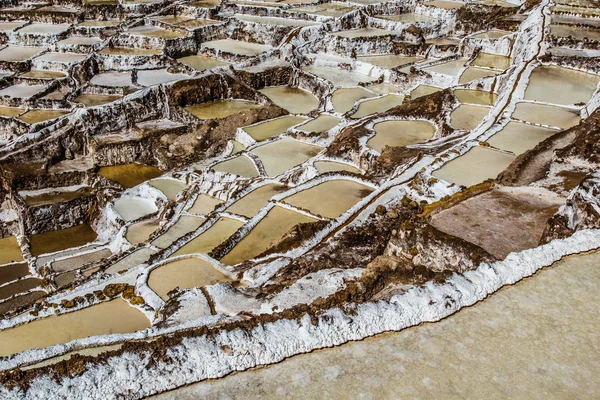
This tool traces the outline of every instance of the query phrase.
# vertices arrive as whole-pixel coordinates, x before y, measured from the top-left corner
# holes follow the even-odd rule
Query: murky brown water
[[[11,281],[21,278],[30,274],[28,264],[26,263],[19,263],[17,264],[12,264],[8,265],[0,266],[0,285],[4,284]],[[21,260],[11,260],[8,262],[19,261]],[[3,254],[4,258],[6,256]]]
[[[119,333],[129,333],[148,328],[151,322],[138,310],[130,306],[123,300],[119,298],[77,311],[57,316],[53,316],[41,319],[6,330],[0,331],[0,356],[6,356],[34,348],[42,348],[61,343],[66,343],[72,340],[92,336]]]
[[[67,249],[84,245],[95,240],[97,236],[96,232],[87,224],[81,224],[74,227],[52,231],[32,235],[30,239],[32,256],[38,256],[42,254],[51,253]]]
[[[33,207],[70,201],[82,197],[87,196],[91,193],[91,189],[89,187],[85,187],[77,190],[72,190],[57,192],[48,192],[36,195],[31,195],[20,193],[23,197],[24,200],[27,205]]]
[[[220,100],[216,101],[185,107],[185,109],[199,119],[203,120],[223,118],[249,110],[262,107],[261,105],[249,101],[239,100]]]
[[[4,238],[0,238],[0,264],[3,264],[20,261],[23,261],[23,257],[21,251],[21,249],[15,236],[9,236]]]
[[[0,116],[2,117],[6,117],[11,118],[9,117],[14,117],[24,112],[25,110],[24,108],[0,106]]]
[[[104,177],[120,184],[127,188],[131,188],[151,179],[157,178],[162,175],[162,171],[154,166],[143,165],[143,164],[132,163],[130,164],[124,164],[112,166],[106,166],[99,169],[98,174]]]
[[[367,145],[380,153],[385,146],[398,147],[421,143],[425,142],[432,138],[436,130],[435,126],[429,122],[425,121],[386,121],[373,125],[376,132],[375,136],[368,140]]]

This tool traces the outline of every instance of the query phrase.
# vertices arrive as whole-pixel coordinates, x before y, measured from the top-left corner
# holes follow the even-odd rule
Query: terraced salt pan
[[[239,220],[225,217],[222,217],[205,231],[195,238],[190,241],[173,253],[171,257],[173,257],[190,254],[207,254],[217,246],[221,244],[241,227],[244,223]]]
[[[183,32],[172,30],[170,30],[156,26],[139,26],[137,27],[131,28],[126,32],[131,35],[138,36],[142,36],[155,38],[172,39],[179,38],[187,36],[187,34]]]
[[[58,110],[47,110],[38,109],[34,110],[30,110],[17,118],[29,124],[33,124],[53,119],[55,119],[68,114],[70,111]]]
[[[382,29],[374,28],[362,28],[358,29],[355,29],[343,31],[336,32],[335,35],[339,37],[346,38],[376,37],[382,36],[393,35],[397,35],[401,33],[401,32],[390,31]]]
[[[379,54],[381,55],[363,56],[358,56],[357,60],[384,68],[389,69],[416,62],[423,59],[423,57],[417,56],[409,56],[390,54]]]
[[[177,260],[167,263],[153,270],[150,274],[148,281],[150,288],[158,294],[165,301],[169,299],[168,293],[177,287],[181,289],[188,289],[196,287],[201,287],[218,283],[232,282],[232,279],[215,268],[210,262],[200,258],[192,257]]]
[[[9,237],[0,238],[0,264],[5,264],[13,262],[23,261],[23,258],[20,247],[17,240],[15,236],[7,236]]]
[[[234,246],[232,250],[221,259],[222,263],[228,265],[234,265],[258,256],[274,245],[288,232],[297,224],[302,223],[316,222],[317,220],[300,213],[281,207],[275,205],[267,214],[243,239]]]
[[[361,118],[370,115],[378,113],[382,113],[403,103],[404,96],[392,94],[390,94],[378,98],[361,102],[357,110],[351,117],[354,118]]]
[[[85,264],[96,263],[109,257],[113,254],[110,249],[104,248],[105,249],[100,249],[90,252],[73,256],[65,259],[59,260],[52,262],[51,266],[54,271],[59,272],[75,271],[82,268]]]
[[[0,287],[0,301],[7,299],[15,295],[28,291],[37,287],[42,284],[42,280],[38,278],[26,278],[17,281],[13,283]],[[2,345],[0,343],[0,350]],[[1,339],[1,333],[0,336]]]
[[[489,144],[495,147],[513,152],[514,154],[519,155],[535,147],[540,142],[557,133],[557,130],[545,128],[519,122],[511,121],[501,130],[493,135],[488,141]]]
[[[311,93],[298,88],[286,86],[278,86],[276,87],[270,87],[258,90],[263,94],[269,98],[273,103],[280,107],[285,109],[289,112],[295,114],[305,114],[317,108],[319,104],[319,100]]]
[[[510,57],[488,53],[480,52],[474,60],[473,59],[472,65],[482,67],[503,71],[510,67],[510,63],[511,61]]]
[[[330,161],[323,161],[319,160],[314,162],[314,166],[320,174],[331,172],[337,172],[344,171],[359,174],[362,172],[360,170],[348,164]]]
[[[378,15],[374,18],[384,19],[390,21],[396,22],[411,23],[428,22],[432,21],[436,21],[439,19],[429,16],[412,12],[405,13],[394,15]]]
[[[339,17],[356,9],[355,7],[347,4],[339,3],[335,3],[326,3],[315,5],[298,7],[287,9],[286,12],[293,13],[304,13],[323,16],[330,17]]]
[[[84,27],[110,27],[119,25],[123,21],[119,20],[112,19],[109,19],[105,20],[88,20],[78,23],[77,26]]]
[[[8,97],[15,98],[28,99],[32,97],[45,91],[47,86],[41,85],[31,85],[20,83],[5,88],[0,91],[0,97]]]
[[[113,87],[128,87],[132,85],[131,72],[126,72],[112,71],[110,72],[104,72],[93,76],[89,83],[100,86]]]
[[[87,224],[81,224],[70,228],[62,229],[31,235],[30,240],[31,248],[31,252],[34,257],[44,254],[57,252],[71,248],[82,246],[95,240],[97,236],[96,232]]]
[[[481,39],[487,39],[491,40],[498,39],[507,35],[511,34],[513,32],[502,30],[493,29],[487,31],[481,32],[474,35],[473,36],[474,38]]]
[[[9,282],[17,280],[22,278],[30,274],[29,268],[27,263],[20,263],[16,264],[12,264],[8,265],[0,266],[0,285],[3,285]],[[1,238],[0,240],[0,247],[2,245]],[[2,256],[6,258],[10,258],[6,256]]]
[[[114,208],[124,221],[133,221],[143,217],[157,212],[158,210],[157,206],[152,201],[141,198],[133,197],[118,198],[114,203]]]
[[[262,163],[268,176],[272,177],[276,176],[313,157],[320,152],[323,148],[319,146],[313,145],[290,139],[286,138],[254,148],[251,152],[258,156]]]
[[[257,141],[261,141],[273,136],[278,135],[287,131],[287,129],[308,119],[306,117],[292,116],[285,116],[250,126],[244,127],[242,128]]]
[[[80,62],[86,58],[86,55],[82,54],[65,52],[48,52],[39,56],[34,59],[35,62],[40,61],[61,63],[68,64]]]
[[[55,204],[69,201],[89,195],[91,192],[91,188],[87,186],[79,187],[57,188],[40,192],[36,192],[20,191],[19,194],[28,206],[32,207],[51,204]]]
[[[46,70],[37,70],[33,69],[29,71],[20,75],[20,77],[26,78],[41,79],[50,79],[50,80],[63,78],[67,76],[67,74],[63,72],[58,71]]]
[[[369,90],[377,95],[397,94],[402,91],[399,87],[394,85],[383,82],[378,84],[368,86],[368,90]]]
[[[483,68],[474,67],[470,66],[462,73],[459,80],[459,84],[463,84],[479,79],[495,75],[499,73],[499,71]]]
[[[138,76],[137,81],[138,84],[144,86],[149,86],[169,82],[191,78],[191,76],[183,73],[171,73],[166,69],[158,69],[156,70],[142,70],[138,71],[137,76]]]
[[[147,242],[149,238],[160,226],[160,219],[151,219],[149,220],[143,221],[130,225],[127,229],[125,237],[131,244],[135,245]]]
[[[272,46],[263,44],[254,43],[228,39],[222,39],[220,40],[208,41],[202,43],[202,47],[225,52],[237,55],[246,56],[256,56],[272,49]]]
[[[130,306],[123,299],[116,299],[80,310],[56,316],[49,317],[37,320],[12,328],[0,331],[0,356],[7,356],[31,349],[47,347],[52,345],[69,342],[76,339],[92,336],[120,333],[129,333],[148,328],[150,323],[143,313]]]
[[[73,36],[66,39],[57,42],[58,47],[73,46],[73,45],[88,46],[92,46],[101,43],[102,39],[98,37]]]
[[[452,76],[457,76],[464,67],[466,62],[469,60],[462,58],[429,67],[423,68],[424,70],[441,74]]]
[[[33,34],[46,34],[57,35],[61,33],[65,32],[70,28],[70,24],[62,24],[40,23],[32,23],[21,28],[17,31],[18,33]]]
[[[550,25],[550,31],[552,35],[559,37],[572,37],[576,39],[582,40],[587,38],[589,40],[600,40],[600,30],[596,30],[579,27],[563,25]]]
[[[464,2],[445,0],[432,0],[434,1],[429,1],[422,3],[425,5],[432,6],[444,9],[449,9],[447,10],[462,8],[465,4]]]
[[[330,115],[324,114],[320,114],[318,117],[303,124],[294,129],[300,130],[306,132],[312,132],[319,133],[327,131],[338,125],[341,119]]]
[[[124,164],[112,166],[107,166],[101,167],[98,171],[99,175],[118,183],[127,188],[131,188],[151,179],[156,178],[163,174],[161,170],[153,166],[143,165],[145,164],[130,163],[132,164]]]
[[[429,122],[425,121],[386,121],[375,124],[373,128],[376,132],[375,136],[368,140],[367,145],[380,153],[385,146],[396,147],[406,146],[426,142],[432,138],[436,131],[435,126]]]
[[[110,103],[118,100],[122,98],[122,96],[118,95],[96,94],[89,93],[85,94],[82,94],[77,97],[73,101],[77,103],[83,104],[88,107],[91,107]]]
[[[202,217],[183,215],[164,233],[152,242],[152,245],[162,248],[167,248],[177,240],[187,234],[195,231],[204,223],[205,219]]]
[[[461,103],[469,104],[486,105],[493,105],[496,100],[498,96],[494,93],[489,92],[480,90],[462,89],[456,89],[453,93]]]
[[[473,129],[487,116],[490,111],[489,107],[466,104],[460,104],[451,114],[451,124],[455,129],[469,130],[469,131]]]
[[[0,31],[5,32],[12,31],[26,24],[28,22],[26,21],[1,21],[0,24]]]
[[[118,261],[106,269],[105,273],[109,274],[113,274],[121,272],[129,269],[141,264],[147,263],[150,257],[158,251],[151,248],[146,247],[135,251],[127,256]]]
[[[219,100],[186,107],[184,108],[198,119],[205,120],[223,118],[242,112],[263,107],[259,104],[244,100]]]
[[[372,97],[376,96],[372,92],[366,89],[362,88],[342,88],[336,90],[332,95],[332,103],[335,111],[341,114],[344,114],[352,109],[357,101],[363,99]]]
[[[513,118],[533,123],[551,126],[561,127],[559,128],[567,129],[578,124],[581,119],[578,111],[561,107],[525,102],[521,102],[516,105],[515,110],[512,115]]]
[[[568,105],[579,103],[586,103],[591,97],[595,90],[600,80],[599,76],[567,68],[555,66],[539,66],[532,72],[524,98],[528,100],[536,100],[555,104]],[[556,95],[560,92],[560,96]]]
[[[234,17],[239,20],[244,21],[263,24],[268,25],[272,25],[294,27],[301,27],[318,25],[320,22],[312,21],[300,20],[287,18],[267,17],[261,17],[252,15],[240,14],[235,14]]]
[[[312,187],[304,190],[284,199],[285,203],[287,203],[303,209],[309,210],[311,213],[329,218],[337,218],[373,191],[373,189],[357,182],[349,180],[329,180]]]
[[[0,106],[0,117],[5,117],[9,118],[14,117],[24,112],[25,110],[24,108],[12,107],[8,107]]]
[[[98,54],[107,55],[112,55],[135,56],[149,56],[162,54],[162,51],[159,49],[135,48],[125,47],[120,47],[117,46],[113,47],[106,47],[98,52]]]
[[[312,66],[302,67],[302,70],[306,71],[331,82],[336,87],[354,87],[361,83],[373,82],[378,78],[373,77],[353,71],[342,70],[338,68],[316,66]]]
[[[227,208],[226,211],[231,213],[236,214],[250,218],[254,216],[264,207],[271,197],[288,189],[286,186],[278,184],[268,184],[259,187],[250,192]]]
[[[447,163],[441,168],[433,172],[433,175],[448,182],[468,187],[482,182],[488,179],[496,178],[498,174],[508,167],[516,157],[513,155],[477,146],[460,156]]]
[[[191,208],[187,211],[191,213],[204,214],[208,214],[212,212],[218,206],[223,203],[223,200],[211,196],[203,193],[200,193],[197,197],[193,204]]]
[[[201,55],[193,55],[191,56],[183,57],[176,60],[198,71],[202,71],[218,67],[230,65],[229,63],[211,58],[212,57]]]
[[[418,85],[417,87],[410,92],[410,96],[413,100],[418,98],[432,94],[442,90],[442,88],[426,85]]]
[[[236,157],[219,163],[213,166],[212,168],[214,171],[223,172],[229,173],[244,177],[251,178],[258,177],[259,174],[253,162],[246,156],[241,155]]]

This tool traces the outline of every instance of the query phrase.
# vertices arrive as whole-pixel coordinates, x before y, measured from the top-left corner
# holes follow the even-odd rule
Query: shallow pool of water
[[[125,164],[101,167],[98,171],[99,175],[118,183],[127,188],[131,188],[151,179],[157,178],[162,175],[162,171],[155,167],[142,164],[133,163],[129,164]]]
[[[374,18],[378,18],[396,22],[412,23],[425,22],[435,21],[438,19],[436,18],[425,15],[411,12],[406,12],[408,13],[403,13],[395,15],[378,15]]]
[[[600,80],[599,76],[567,68],[555,66],[539,66],[531,73],[529,84],[525,92],[525,99],[534,100],[557,104],[568,105],[580,103],[586,103],[590,99],[596,88]],[[560,96],[556,96],[559,92]]]
[[[380,153],[385,146],[396,147],[406,146],[425,142],[431,139],[435,133],[436,129],[432,123],[425,121],[385,121],[380,123],[375,124],[374,128],[376,135],[367,141],[367,145]]]
[[[143,221],[130,225],[127,229],[125,237],[131,244],[135,245],[147,242],[149,238],[160,226],[160,220],[156,219],[150,219],[152,220]]]
[[[30,85],[22,83],[6,87],[0,91],[0,98],[5,96],[15,98],[24,99],[28,99],[43,92],[47,89],[45,85]]]
[[[243,155],[218,163],[211,168],[215,171],[229,173],[244,177],[251,178],[258,177],[259,174],[253,161],[249,158]]]
[[[351,110],[357,101],[363,99],[372,97],[376,96],[372,92],[366,89],[362,88],[342,88],[336,90],[332,95],[332,103],[334,108],[336,112],[343,114]]]
[[[197,118],[203,120],[223,118],[249,110],[261,108],[262,106],[254,102],[243,100],[218,100],[210,102],[185,107],[185,109]]]
[[[193,68],[198,71],[202,71],[213,68],[218,67],[230,65],[229,63],[212,58],[207,56],[201,55],[193,55],[191,56],[183,57],[176,60]]]
[[[131,268],[141,264],[147,263],[150,257],[158,251],[151,248],[145,247],[134,252],[123,258],[107,268],[104,273],[110,274],[114,274]]]
[[[253,15],[239,14],[235,14],[234,17],[239,20],[248,22],[257,23],[268,25],[284,26],[293,27],[303,27],[308,26],[317,25],[320,23],[316,21],[310,21],[293,19],[289,18],[265,17],[257,16]]]
[[[413,100],[418,98],[432,94],[442,90],[442,88],[426,85],[419,85],[414,89],[410,92],[410,96]]]
[[[463,58],[455,60],[439,64],[430,67],[422,68],[426,71],[452,76],[457,76],[462,69],[464,68],[465,64],[468,60]]]
[[[12,296],[28,291],[37,287],[42,284],[42,280],[38,278],[26,278],[17,281],[13,283],[0,287],[0,300],[4,300]],[[1,333],[0,336],[1,339]],[[1,343],[0,346],[1,349]]]
[[[286,186],[277,184],[268,184],[260,187],[247,194],[226,209],[226,211],[232,213],[248,217],[253,217],[263,208],[272,196],[288,189]]]
[[[495,54],[480,52],[474,60],[473,59],[472,65],[482,67],[503,71],[509,68],[511,61],[510,57]]]
[[[24,112],[25,110],[24,108],[12,107],[8,107],[0,106],[0,117],[5,117],[9,118],[14,117]]]
[[[194,203],[191,208],[187,211],[191,213],[204,214],[208,214],[213,211],[219,205],[223,203],[221,199],[202,193],[197,196],[197,197]]]
[[[336,87],[351,87],[358,86],[359,83],[365,83],[377,80],[378,79],[358,72],[344,70],[332,67],[310,66],[306,67],[302,67],[302,70],[306,71],[331,82]]]
[[[487,31],[481,32],[472,36],[475,37],[473,38],[494,40],[505,36],[510,34],[513,32],[502,30],[493,29]]]
[[[13,262],[22,261],[23,257],[21,251],[21,249],[15,236],[9,236],[4,238],[0,238],[0,264],[5,264]]]
[[[187,243],[175,252],[172,257],[181,255],[201,253],[207,254],[223,242],[239,229],[243,224],[241,221],[230,218],[222,217],[208,229],[198,236]]]
[[[378,113],[382,113],[402,104],[404,99],[404,96],[392,94],[370,100],[365,101],[360,103],[358,108],[356,112],[350,116],[353,118],[361,118],[370,115]]]
[[[469,131],[473,129],[487,116],[490,111],[489,107],[465,104],[460,104],[451,114],[451,124],[455,129],[469,130]]]
[[[496,75],[499,71],[489,69],[481,68],[470,66],[462,73],[459,80],[459,84],[463,84],[479,79],[487,77]]]
[[[209,41],[202,43],[202,47],[225,52],[237,55],[246,56],[256,56],[272,49],[272,46],[268,45],[229,39],[223,39],[219,40]]]
[[[327,131],[333,128],[339,124],[340,120],[339,118],[330,115],[324,114],[320,114],[318,117],[303,124],[294,129],[300,130],[306,132],[310,132],[319,133]]]
[[[154,202],[146,199],[134,197],[124,197],[126,198],[121,198],[115,201],[114,206],[115,211],[120,215],[123,220],[128,221],[133,221],[145,216],[152,214],[158,211],[158,209]]]
[[[318,171],[321,174],[329,172],[335,172],[344,171],[359,174],[362,172],[355,167],[348,164],[330,161],[315,161],[314,164],[315,167]]]
[[[360,29],[355,29],[336,32],[335,35],[339,37],[346,38],[359,38],[376,37],[396,34],[400,33],[383,29],[375,28],[358,28]]]
[[[389,69],[416,62],[424,58],[415,56],[409,56],[390,54],[381,54],[383,55],[363,56],[358,56],[357,60],[367,63],[375,65],[380,67]]]
[[[243,128],[251,137],[258,141],[261,141],[286,132],[288,128],[307,120],[307,117],[293,116],[291,115],[278,118],[250,126],[244,127]]]
[[[287,86],[279,86],[275,87],[270,87],[258,90],[270,99],[275,104],[280,107],[285,109],[291,113],[296,114],[305,114],[317,108],[319,104],[319,100],[311,93],[301,89]]]
[[[280,174],[295,166],[300,164],[318,154],[323,148],[321,147],[286,138],[252,149],[252,152],[258,156],[262,162],[268,176],[272,177]]]
[[[234,265],[253,258],[261,254],[266,250],[274,245],[288,232],[296,225],[300,223],[316,222],[316,220],[303,214],[277,206],[274,206],[268,213],[232,250],[221,259],[221,262],[227,265]]]
[[[191,78],[191,76],[183,73],[171,73],[166,69],[157,69],[155,70],[139,70],[137,76],[137,84],[144,86],[148,86],[180,80],[187,79]]]
[[[131,73],[129,72],[110,71],[112,72],[105,72],[94,75],[90,81],[94,85],[110,87],[127,87],[132,85]]]
[[[557,133],[557,130],[545,128],[519,122],[511,121],[500,131],[494,134],[488,141],[489,144],[495,147],[513,152],[514,154],[519,155],[535,147],[540,142]]]
[[[57,344],[69,342],[73,340],[91,336],[121,333],[129,333],[148,328],[150,324],[149,320],[138,310],[130,306],[123,299],[116,299],[77,311],[41,319],[6,330],[0,331],[0,356],[6,356],[35,348],[42,348]]]
[[[87,224],[82,224],[69,228],[35,234],[30,237],[31,251],[33,256],[38,256],[42,254],[51,253],[75,247],[82,246],[95,240],[97,236],[96,232]]]
[[[540,104],[521,102],[516,105],[515,110],[512,115],[512,118],[518,119],[524,121],[567,129],[578,124],[581,119],[578,111],[561,107]]]
[[[0,285],[22,278],[30,274],[29,268],[27,263],[14,263],[9,265],[0,266]],[[4,250],[13,251],[13,250],[9,248],[7,250],[1,241],[5,239],[0,239],[0,257],[3,257],[0,260],[1,263],[9,263],[19,261],[23,261],[21,256],[20,260],[18,256],[9,257],[11,255],[2,253]],[[18,253],[20,256],[20,249]]]
[[[122,96],[118,95],[97,94],[93,94],[89,93],[90,94],[82,94],[75,98],[74,102],[83,104],[89,107],[101,105],[110,103],[118,100],[122,98]]]
[[[34,110],[30,110],[26,112],[26,113],[17,118],[29,124],[33,124],[49,120],[58,118],[65,115],[69,114],[69,111],[57,110],[45,110],[38,109]]]
[[[496,94],[489,92],[480,90],[462,89],[454,89],[454,94],[461,103],[483,105],[493,105],[497,98]]]
[[[199,217],[184,215],[179,218],[177,222],[171,226],[168,230],[152,242],[153,245],[163,249],[168,247],[177,240],[187,234],[196,230],[204,223],[205,219],[203,217]]]
[[[132,35],[136,35],[150,37],[168,39],[180,38],[188,35],[180,31],[170,30],[156,26],[137,26],[139,27],[130,28],[127,32]]]
[[[186,183],[177,179],[165,178],[158,178],[160,179],[155,179],[149,182],[149,185],[157,189],[163,193],[170,201],[175,201],[177,195],[183,191],[187,187]]]
[[[0,51],[0,61],[24,61],[47,49],[43,47],[25,46],[14,46],[10,45]]]

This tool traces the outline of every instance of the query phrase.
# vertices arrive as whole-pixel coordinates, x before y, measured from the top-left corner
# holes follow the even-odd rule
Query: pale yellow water
[[[277,206],[270,210],[268,214],[226,255],[220,261],[227,265],[234,265],[253,258],[259,255],[275,244],[288,232],[297,224],[302,223],[315,222],[316,220],[312,218],[296,212]]]
[[[125,237],[130,243],[134,245],[148,241],[149,237],[159,228],[160,224],[160,220],[156,219],[150,219],[152,220],[143,221],[130,225],[127,230]]]
[[[475,128],[483,119],[490,111],[490,107],[477,106],[465,104],[460,104],[451,114],[451,124],[455,129],[471,130]]]
[[[352,166],[347,164],[330,161],[317,161],[313,164],[320,174],[330,172],[345,171],[353,173],[360,174],[360,170]]]
[[[362,88],[342,88],[336,90],[332,95],[332,103],[335,110],[339,113],[343,114],[351,110],[356,102],[361,99],[373,97],[375,96],[373,93],[366,89]]]
[[[97,236],[96,232],[88,224],[75,225],[74,227],[52,231],[32,235],[30,238],[32,256],[38,256],[42,254],[51,253],[67,249],[84,245],[95,240]]]
[[[288,189],[286,186],[277,184],[267,184],[255,189],[237,201],[226,209],[226,211],[232,213],[248,217],[252,217],[256,215],[261,208],[265,206],[268,200],[274,195]]]
[[[169,299],[168,293],[177,287],[181,289],[187,289],[197,287],[201,287],[218,283],[223,283],[232,281],[232,279],[218,270],[208,261],[198,258],[194,257],[173,261],[163,265],[153,270],[150,274],[148,281],[149,287],[159,295],[165,301]]]
[[[345,180],[330,180],[302,191],[284,199],[285,202],[300,208],[308,210],[314,214],[329,218],[336,218],[342,214],[374,190],[355,181]]]
[[[217,60],[207,56],[201,55],[193,55],[191,56],[183,57],[176,60],[193,68],[198,71],[202,71],[213,68],[217,67],[226,66],[230,64],[223,61]]]
[[[365,101],[359,104],[357,111],[350,117],[355,118],[361,118],[369,115],[378,113],[382,113],[391,109],[403,103],[404,96],[392,94],[373,99]]]
[[[288,128],[307,120],[307,117],[294,116],[290,115],[274,119],[251,126],[243,127],[246,132],[257,141],[261,141],[276,135],[286,132]]]
[[[42,348],[61,343],[66,343],[73,340],[91,336],[119,333],[129,333],[148,328],[150,323],[143,313],[130,306],[123,299],[116,299],[77,311],[41,319],[6,330],[0,331],[0,356],[6,356],[35,348]]]
[[[473,35],[474,38],[483,39],[490,39],[492,40],[497,39],[512,33],[513,32],[493,29],[491,30],[479,33],[475,35]]]
[[[246,150],[246,146],[245,146],[236,140],[231,140],[231,142],[233,145],[233,147],[230,155],[234,155]]]
[[[218,206],[224,202],[220,199],[216,198],[206,194],[199,194],[191,208],[187,212],[193,213],[204,214],[208,214],[214,210]]]
[[[487,69],[475,67],[470,66],[461,75],[459,80],[459,84],[470,82],[478,79],[495,75],[499,72],[498,71]]]
[[[599,76],[566,68],[555,66],[540,66],[535,69],[531,75],[528,87],[525,92],[525,99],[542,101],[555,104],[568,105],[582,102],[586,102],[590,99],[600,80]]]
[[[539,142],[559,132],[557,130],[540,127],[518,122],[511,121],[500,131],[494,134],[488,141],[489,144],[495,147],[513,152],[514,154],[519,155],[535,147]]]
[[[468,187],[482,182],[488,179],[497,177],[497,175],[510,165],[516,156],[481,147],[474,147],[466,153],[459,157],[452,160],[439,169],[434,171],[433,175],[448,182]]]
[[[149,166],[141,164],[134,163],[130,164],[125,164],[101,167],[98,172],[99,175],[118,183],[127,188],[132,188],[144,182],[162,175],[162,171],[154,166]]]
[[[463,58],[451,61],[424,68],[425,71],[433,72],[452,76],[456,76],[463,69],[465,64],[467,60]]]
[[[559,37],[572,37],[576,39],[582,40],[585,38],[596,41],[600,39],[600,31],[598,30],[587,29],[580,27],[561,25],[550,25],[550,31],[552,35]]]
[[[118,95],[94,94],[82,94],[73,100],[77,103],[81,103],[89,107],[101,105],[113,102],[122,98],[122,96]]]
[[[223,118],[246,111],[262,107],[261,105],[249,101],[241,100],[220,100],[216,101],[185,107],[185,109],[199,119],[203,120]]]
[[[8,117],[6,118],[14,117],[24,112],[25,110],[24,108],[0,106],[0,116],[3,117]]]
[[[258,156],[262,162],[268,176],[272,177],[280,174],[295,166],[300,164],[318,154],[324,148],[317,146],[308,144],[294,140],[286,138],[252,149],[252,152]]]
[[[312,132],[319,133],[327,131],[338,125],[341,119],[330,115],[324,114],[320,114],[318,117],[303,124],[295,128],[307,132]]]
[[[175,179],[165,178],[158,178],[160,179],[155,179],[149,182],[149,185],[159,190],[171,201],[175,201],[176,197],[188,186],[185,182]]]
[[[212,169],[219,172],[224,172],[234,174],[240,176],[251,178],[258,177],[259,175],[253,162],[246,156],[241,155],[232,159],[218,163]]]
[[[120,349],[122,346],[122,344],[114,344],[116,345],[111,345],[88,348],[83,349],[67,353],[61,356],[53,357],[44,361],[20,368],[25,371],[27,370],[44,367],[44,366],[53,365],[61,361],[70,359],[74,355],[96,357],[103,353]]]
[[[114,274],[128,269],[147,262],[151,256],[157,252],[156,250],[149,248],[142,248],[132,253],[113,264],[104,271],[108,274]]]
[[[0,51],[0,61],[23,61],[30,58],[39,53],[47,49],[43,47],[38,47],[14,46],[10,45]]]
[[[239,229],[243,224],[241,221],[230,218],[222,217],[207,230],[183,246],[170,257],[172,257],[189,254],[202,253],[208,253],[223,242]]]
[[[442,88],[426,85],[419,85],[414,89],[410,92],[410,96],[413,100],[418,98],[432,94],[442,90]]]
[[[301,89],[287,86],[279,86],[275,87],[271,87],[258,90],[270,99],[275,104],[294,114],[305,114],[317,108],[319,104],[319,100],[312,94]]]
[[[15,236],[9,236],[4,238],[0,238],[0,264],[5,264],[13,262],[22,261],[23,259],[20,247]]]
[[[533,103],[521,102],[516,105],[515,110],[512,115],[512,118],[520,119],[524,121],[558,127],[566,129],[579,124],[580,120],[579,112],[565,108]]]
[[[47,70],[31,70],[27,72],[20,75],[20,76],[25,78],[44,79],[58,79],[63,78],[67,76],[64,72]]]
[[[409,13],[405,13],[394,15],[378,15],[375,17],[391,21],[398,22],[413,23],[434,21],[438,19],[426,15],[415,13],[407,12]]]
[[[222,39],[220,40],[209,41],[202,43],[202,47],[216,50],[243,56],[256,56],[272,49],[270,45],[261,44],[228,39]]]
[[[109,55],[114,55],[137,56],[145,56],[158,55],[163,53],[158,49],[138,48],[122,47],[106,47],[99,51],[98,54]]]
[[[386,121],[373,125],[376,132],[375,136],[368,140],[367,145],[380,153],[385,146],[396,147],[406,146],[425,142],[432,138],[436,130],[435,126],[429,122],[425,121]]]
[[[490,92],[478,90],[464,89],[454,89],[454,94],[461,103],[475,104],[482,105],[493,105],[497,98],[496,94]]]
[[[166,248],[183,236],[196,230],[204,223],[205,219],[200,217],[184,215],[179,218],[177,222],[173,225],[164,233],[152,242],[152,245],[162,248]]]
[[[510,57],[488,53],[480,52],[475,59],[472,64],[474,66],[490,68],[498,70],[505,70],[510,67],[510,63],[511,61]]]
[[[368,90],[369,90],[377,95],[384,95],[388,94],[397,93],[401,91],[401,88],[397,86],[383,82],[378,84],[368,86]]]
[[[29,124],[33,124],[61,117],[69,113],[69,111],[57,110],[31,110],[17,118]]]

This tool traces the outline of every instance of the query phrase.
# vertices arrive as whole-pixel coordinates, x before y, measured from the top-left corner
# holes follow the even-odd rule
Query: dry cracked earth
[[[377,1],[245,0],[101,0],[1,1],[0,10],[0,395],[3,399],[142,398],[188,384],[275,362],[300,353],[441,319],[567,256],[600,248],[600,4],[594,0]]]

